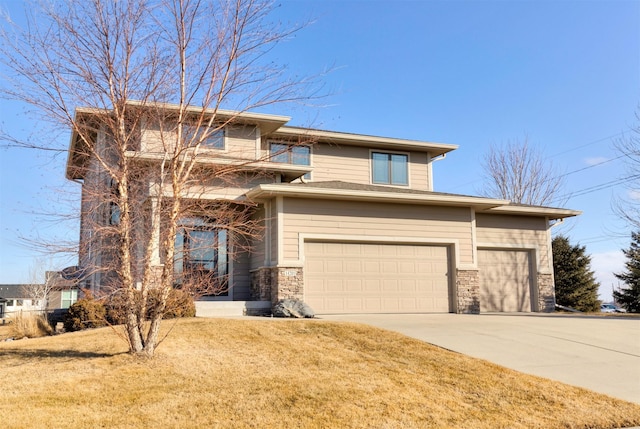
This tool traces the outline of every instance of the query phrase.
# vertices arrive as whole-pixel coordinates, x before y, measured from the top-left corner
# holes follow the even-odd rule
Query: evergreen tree
[[[596,281],[593,273],[590,269],[591,258],[585,252],[585,247],[577,245],[572,246],[564,235],[553,238],[552,245],[556,300],[558,304],[582,311],[599,311],[601,302],[598,298],[598,289],[599,285]]]
[[[613,292],[614,299],[619,305],[628,311],[636,313],[640,312],[640,232],[632,233],[632,241],[629,249],[622,250],[627,259],[625,264],[626,272],[619,274],[615,273],[616,277],[624,282],[627,287]]]

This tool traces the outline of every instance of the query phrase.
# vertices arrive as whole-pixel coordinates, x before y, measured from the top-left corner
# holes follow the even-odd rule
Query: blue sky
[[[595,190],[600,185],[612,182],[624,175],[623,166],[611,143],[637,124],[635,113],[640,103],[640,2],[634,1],[310,1],[282,1],[273,18],[284,22],[299,23],[310,19],[315,21],[271,53],[276,61],[287,63],[290,71],[301,76],[333,70],[322,78],[331,95],[317,103],[295,106],[273,112],[293,116],[290,124],[335,130],[455,144],[460,148],[435,165],[434,178],[436,191],[477,195],[483,182],[480,161],[490,145],[526,139],[544,152],[566,177],[565,198],[558,205],[585,212],[556,230],[569,236],[572,243],[585,244],[601,287],[601,298],[610,300],[612,284],[617,284],[611,273],[622,270],[624,259],[620,250],[629,246],[630,229],[621,222],[611,209],[613,198],[631,198],[622,184]],[[35,257],[33,251],[22,244],[18,236],[63,234],[70,238],[77,236],[77,222],[59,223],[37,215],[61,204],[77,204],[78,185],[64,182],[64,158],[28,151],[0,150],[0,283],[26,282]],[[33,123],[14,102],[0,101],[3,126],[17,133],[29,132]],[[14,14],[20,10],[20,2],[0,0],[0,5]],[[68,263],[45,258],[38,264],[54,265]],[[68,140],[69,136],[63,132],[46,137]],[[65,184],[70,194],[51,190]]]

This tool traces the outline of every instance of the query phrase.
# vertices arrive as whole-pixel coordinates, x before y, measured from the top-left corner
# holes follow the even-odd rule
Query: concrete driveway
[[[371,315],[319,315],[321,319],[363,323],[398,332],[450,350],[490,361],[515,370],[559,381],[630,401],[640,403],[640,318],[629,318],[541,314],[493,314],[471,315],[445,314]]]

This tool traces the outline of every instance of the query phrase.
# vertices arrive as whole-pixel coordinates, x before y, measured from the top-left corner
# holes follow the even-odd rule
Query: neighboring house
[[[249,173],[226,187],[216,183],[203,183],[190,197],[205,203],[226,200],[257,203],[252,215],[263,226],[263,233],[251,240],[251,251],[233,252],[233,234],[206,214],[184,220],[175,251],[184,258],[177,262],[176,270],[205,270],[213,277],[228,274],[228,290],[221,296],[204,297],[198,304],[199,314],[205,314],[207,301],[244,301],[268,308],[280,299],[292,297],[304,300],[317,314],[342,313],[456,313],[553,311],[555,306],[550,230],[555,221],[580,214],[576,211],[560,208],[517,205],[504,200],[435,192],[431,164],[458,147],[454,145],[286,126],[290,118],[274,115],[218,111],[215,119],[226,122],[223,132],[217,134],[215,142],[204,148],[203,168],[216,168],[232,161],[243,161]],[[113,184],[83,148],[83,143],[74,132],[70,147],[66,178],[83,183],[80,268],[86,272],[85,286],[96,292],[102,288],[110,274],[99,270],[101,262],[109,258],[99,237],[99,226],[111,224],[119,214],[113,207],[98,206],[89,199],[88,183],[107,188]],[[161,131],[156,124],[147,122],[127,154],[149,164],[158,162]],[[92,144],[108,146],[109,138],[97,129]],[[79,109],[75,116],[90,121],[96,110]],[[200,251],[196,243],[216,243],[208,252]],[[150,211],[157,210],[152,190],[148,195]],[[162,262],[156,254],[153,263],[161,268]],[[155,183],[144,183],[151,191]]]
[[[38,299],[33,299],[31,294],[29,292],[29,287],[32,285],[20,284],[0,284],[0,318],[9,318],[22,311],[37,311],[42,310],[42,303]]]
[[[52,271],[48,271],[44,274],[46,279],[44,284],[0,284],[0,318],[6,318],[22,311],[28,312],[43,311],[51,311],[69,308],[78,298],[77,282],[63,279],[60,272]]]
[[[55,271],[46,271],[45,276],[45,281],[48,287],[48,291],[47,310],[52,310],[67,309],[78,300],[78,282],[75,280],[68,279],[63,276],[63,272]]]

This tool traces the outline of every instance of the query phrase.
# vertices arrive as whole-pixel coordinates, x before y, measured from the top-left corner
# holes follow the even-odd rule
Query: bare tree
[[[152,357],[159,340],[159,327],[172,289],[177,285],[195,295],[219,293],[227,287],[222,263],[214,270],[191,270],[188,275],[175,269],[181,258],[179,240],[192,240],[194,252],[206,231],[208,241],[228,240],[229,258],[250,247],[250,238],[260,234],[260,223],[252,216],[256,206],[251,201],[201,200],[198,196],[266,172],[248,166],[265,160],[232,155],[213,155],[205,148],[230,126],[242,127],[242,116],[247,110],[274,104],[309,99],[315,83],[299,78],[287,78],[284,68],[269,62],[266,53],[298,28],[286,29],[267,21],[273,5],[259,0],[156,0],[142,1],[64,0],[39,10],[25,30],[4,30],[1,51],[13,85],[4,94],[36,106],[46,119],[73,131],[67,176],[83,182],[82,240],[86,247],[79,250],[82,269],[103,275],[103,283],[124,300],[126,336],[132,352]],[[210,218],[234,235],[217,235],[215,228],[206,229],[193,220],[197,216]],[[22,146],[65,150],[51,142],[23,142]],[[90,250],[99,246],[103,256],[99,262],[92,259]],[[214,278],[201,278],[214,272]]]
[[[557,173],[554,167],[550,162],[546,162],[540,151],[530,146],[527,140],[523,142],[508,142],[504,144],[490,147],[489,152],[485,155],[483,164],[486,180],[486,184],[482,192],[485,196],[505,199],[514,203],[532,205],[548,205],[556,198],[563,185],[563,179]]]
[[[640,230],[640,107],[636,112],[637,123],[626,136],[614,142],[615,147],[625,161],[626,169],[624,177],[619,180],[626,185],[628,189],[627,195],[614,201],[614,209],[622,219],[626,221],[634,230]]]

